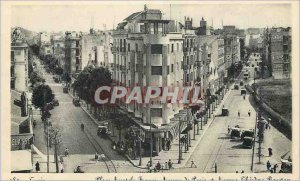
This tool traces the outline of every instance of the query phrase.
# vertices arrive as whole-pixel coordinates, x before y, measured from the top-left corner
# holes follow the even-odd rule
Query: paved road
[[[97,151],[99,155],[105,153],[107,160],[111,159],[116,167],[117,172],[139,172],[139,170],[131,165],[124,157],[118,154],[112,150],[110,141],[102,139],[96,135],[97,127],[94,122],[92,122],[89,116],[79,107],[75,107],[72,103],[72,98],[70,95],[63,93],[62,85],[54,82],[52,76],[44,71],[41,67],[40,69],[47,83],[50,86],[55,96],[59,101],[60,105],[51,110],[51,118],[53,126],[59,128],[62,142],[61,142],[59,150],[62,155],[64,152],[65,148],[68,148],[70,153],[70,157],[63,160],[67,163],[67,170],[65,167],[65,172],[72,171],[77,165],[81,165],[86,172],[109,172],[104,162],[102,161],[96,163],[94,159],[94,155]],[[113,172],[113,168],[111,162],[108,161],[110,172]],[[80,126],[82,122],[85,126],[85,131],[81,131]],[[45,148],[41,146],[41,151],[46,154]],[[38,125],[38,128],[42,129],[42,125]]]

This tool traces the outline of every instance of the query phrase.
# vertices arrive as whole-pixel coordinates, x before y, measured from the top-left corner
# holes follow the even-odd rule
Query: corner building
[[[113,78],[116,82],[116,84],[126,86],[128,90],[132,90],[135,86],[146,88],[150,86],[162,87],[182,87],[184,82],[183,61],[183,37],[181,33],[177,31],[178,27],[175,21],[162,19],[162,14],[160,10],[152,10],[145,7],[144,11],[134,13],[128,17],[122,22],[118,24],[117,30],[113,32],[114,45],[112,49],[114,62],[113,73]],[[149,144],[151,133],[153,140],[153,151],[158,154],[162,149],[163,142],[165,138],[174,139],[176,130],[170,124],[170,120],[184,106],[179,104],[163,103],[158,100],[145,104],[141,104],[133,103],[120,105],[127,111],[135,116],[134,121],[140,125],[145,132],[145,142]],[[173,90],[169,88],[169,93]],[[168,102],[173,98],[171,97],[168,100]]]

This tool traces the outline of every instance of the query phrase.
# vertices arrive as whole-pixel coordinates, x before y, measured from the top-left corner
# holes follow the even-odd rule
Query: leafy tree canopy
[[[45,105],[53,100],[55,96],[52,92],[51,88],[47,85],[43,84],[40,84],[33,89],[32,100],[33,105],[36,107],[43,109]]]

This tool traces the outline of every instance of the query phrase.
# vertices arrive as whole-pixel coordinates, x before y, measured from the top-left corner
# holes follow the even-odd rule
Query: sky
[[[104,24],[106,24],[106,29],[111,29],[132,13],[144,10],[144,5],[140,2],[131,2],[131,4],[117,3],[103,3],[78,5],[74,4],[68,5],[35,5],[13,6],[12,9],[11,23],[12,27],[19,26],[36,32],[45,31],[51,32],[52,31],[62,31],[62,32],[70,30],[87,32],[92,25],[96,29],[104,29]],[[159,9],[162,11],[164,19],[173,19],[183,23],[185,15],[186,16],[193,18],[193,26],[196,27],[200,25],[200,21],[202,17],[207,21],[208,25],[213,25],[214,28],[222,28],[222,20],[224,25],[234,25],[239,28],[257,27],[259,28],[269,26],[269,27],[276,26],[291,26],[292,23],[291,14],[292,9],[290,4],[255,4],[251,3],[245,4],[191,4],[176,4],[148,3],[147,5],[148,9]]]

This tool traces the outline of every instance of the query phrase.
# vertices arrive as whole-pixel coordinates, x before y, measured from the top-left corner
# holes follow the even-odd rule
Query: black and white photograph
[[[42,3],[32,4],[21,3],[17,5],[16,1],[10,6],[7,31],[10,41],[6,42],[7,50],[0,53],[7,54],[7,75],[2,73],[10,82],[1,82],[8,87],[6,107],[2,112],[7,112],[6,123],[7,135],[1,134],[8,139],[10,174],[21,173],[35,174],[52,173],[58,175],[68,173],[76,174],[83,173],[148,173],[155,174],[186,173],[201,174],[214,173],[248,174],[289,175],[297,172],[299,147],[295,149],[299,134],[298,125],[298,111],[299,91],[295,93],[299,83],[297,56],[298,50],[294,48],[294,43],[299,43],[299,31],[293,20],[294,4],[288,1],[264,2],[206,2],[162,1],[158,3],[137,1],[127,2],[98,2],[84,3],[68,1],[61,4]]]

